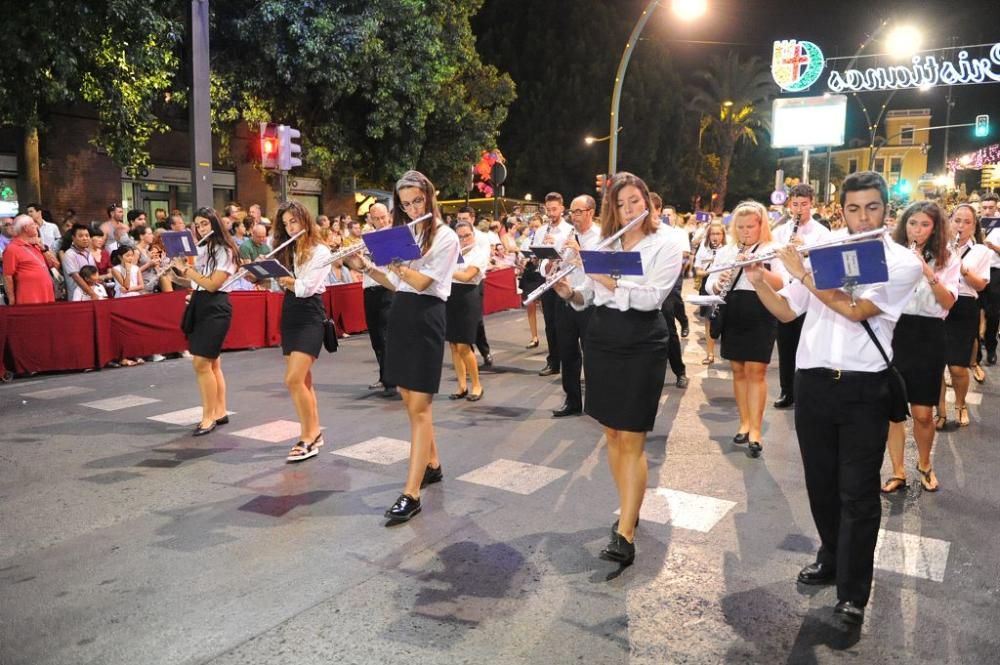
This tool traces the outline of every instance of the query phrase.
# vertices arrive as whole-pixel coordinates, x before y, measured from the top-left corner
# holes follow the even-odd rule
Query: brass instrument
[[[802,247],[795,247],[796,251],[806,257],[811,250],[843,245],[870,239],[881,238],[890,232],[885,228],[880,228],[869,231],[829,240]],[[771,250],[741,261],[736,261],[729,264],[711,267],[705,272],[712,273],[721,272],[757,263],[770,261],[776,257],[777,251]]]
[[[578,266],[575,262],[562,267],[554,272],[543,284],[531,292],[525,299],[524,304],[527,305],[533,302],[546,292],[555,286],[556,283],[574,271]],[[593,249],[595,251],[604,250],[623,235],[645,219],[649,212],[647,209],[627,223],[614,234],[603,241]]]

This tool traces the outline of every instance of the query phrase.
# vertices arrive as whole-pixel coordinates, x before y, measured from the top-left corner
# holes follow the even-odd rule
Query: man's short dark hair
[[[107,212],[107,216],[110,218],[112,214],[113,214],[115,210],[121,209],[124,207],[122,205],[115,203],[111,203],[113,204],[108,205],[106,210]]]
[[[987,201],[991,201],[995,202],[1000,203],[1000,196],[993,192],[988,192],[981,197],[980,202]]]
[[[126,217],[127,221],[131,224],[140,216],[145,214],[145,210],[136,209],[132,209],[127,213]]]
[[[31,202],[33,203],[28,203],[25,207],[25,212],[29,209],[34,209],[40,211],[42,210],[41,204],[36,202]]]
[[[561,194],[557,192],[551,192],[545,195],[544,202],[547,203],[553,201],[557,202],[561,205],[564,205],[564,200]]]
[[[74,223],[71,227],[69,232],[70,238],[74,238],[79,230],[87,230],[89,235],[91,232],[90,226],[80,223]]]
[[[362,223],[358,220],[353,219],[348,222],[347,223],[347,229],[349,230],[355,226],[360,226]]]
[[[81,267],[78,273],[81,278],[86,281],[93,275],[98,273],[98,269],[94,266],[89,264]]]
[[[888,204],[888,187],[884,178],[878,173],[871,171],[860,171],[851,174],[846,177],[841,186],[840,193],[840,204],[844,205],[847,193],[872,189],[878,189],[883,204]]]
[[[241,210],[241,207],[236,202],[232,202],[225,206],[223,213],[223,216],[227,217],[231,217],[237,211]]]
[[[459,207],[456,214],[463,213],[471,214],[474,219],[476,215],[475,210],[471,205],[463,205]]]
[[[811,185],[805,183],[801,183],[791,187],[788,193],[788,198],[797,197],[802,197],[811,199],[815,199],[815,192]]]

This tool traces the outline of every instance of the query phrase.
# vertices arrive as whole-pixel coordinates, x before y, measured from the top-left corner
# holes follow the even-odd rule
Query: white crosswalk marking
[[[565,470],[504,459],[498,459],[484,466],[459,476],[458,480],[491,487],[523,495],[531,494],[566,474]]]
[[[22,397],[28,397],[38,399],[50,400],[59,399],[69,396],[93,392],[93,389],[74,386],[63,386],[65,387],[51,388],[37,391],[22,393]]]
[[[408,459],[410,451],[410,442],[386,437],[377,437],[337,450],[331,451],[331,454],[383,465],[388,465],[400,462]]]
[[[123,396],[108,398],[90,402],[83,403],[80,405],[104,411],[115,411],[137,406],[160,402],[160,400],[152,398],[135,395],[121,395]]]
[[[905,575],[927,579],[937,582],[943,581],[950,549],[950,542],[943,540],[881,529],[875,551],[875,568]]]
[[[735,506],[736,502],[660,487],[646,490],[640,515],[641,519],[705,533],[709,531]]]
[[[982,394],[977,392],[969,391],[966,396],[966,404],[980,406],[982,402]],[[949,388],[946,391],[946,401],[949,403],[955,403],[955,394],[953,389]]]
[[[194,425],[199,424],[202,414],[202,408],[199,406],[148,417],[147,419],[168,424],[181,425]],[[232,415],[237,412],[227,411],[227,415]]]
[[[278,443],[300,437],[301,431],[301,427],[298,422],[286,420],[277,420],[271,422],[237,431],[231,433],[232,435],[247,438],[273,443]]]

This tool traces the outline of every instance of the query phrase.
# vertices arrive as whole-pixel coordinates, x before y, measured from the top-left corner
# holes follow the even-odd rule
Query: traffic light
[[[898,184],[898,189],[899,193],[905,197],[909,195],[911,191],[911,186],[909,182],[905,179],[901,179]]]
[[[278,165],[279,170],[286,171],[302,165],[301,154],[301,146],[293,141],[299,139],[301,135],[300,131],[289,126],[279,124],[278,129],[279,146]]]
[[[276,123],[260,122],[260,139],[261,167],[264,169],[278,169],[279,142],[278,126]]]
[[[976,115],[974,133],[976,137],[985,137],[989,135],[989,115],[986,114]]]
[[[599,195],[603,195],[606,186],[607,180],[607,176],[604,174],[597,174],[595,177],[595,186],[596,190]]]

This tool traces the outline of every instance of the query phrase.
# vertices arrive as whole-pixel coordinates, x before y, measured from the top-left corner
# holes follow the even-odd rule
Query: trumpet
[[[271,258],[294,241],[306,231],[303,229],[291,236],[291,237],[262,258],[266,260]],[[218,291],[223,291],[223,290],[243,277],[248,271],[246,268],[242,268],[238,271],[221,285]]]
[[[325,267],[343,259],[363,251],[368,250],[362,238],[361,241],[354,244],[347,248],[342,249],[332,254],[330,258],[319,267]],[[408,223],[407,226],[413,226],[431,217],[433,213],[428,213]]]
[[[155,274],[155,278],[156,282],[174,266],[172,260],[168,259],[168,263],[166,266],[159,268]],[[208,233],[197,241],[195,246],[199,247],[215,232],[211,229]]]
[[[796,251],[806,257],[811,250],[844,245],[864,240],[884,237],[890,231],[885,228],[881,228],[825,241],[802,247],[795,247]],[[709,268],[706,272],[711,273],[721,272],[754,264],[773,260],[777,256],[777,251],[771,250],[754,256],[747,259]]]
[[[540,286],[530,293],[525,299],[525,305],[532,303],[553,287],[559,281],[571,273],[578,267],[576,263],[571,263],[559,269]],[[617,232],[603,241],[594,249],[595,251],[604,250],[623,235],[645,219],[649,212],[647,209],[641,213],[636,217],[628,222]]]

